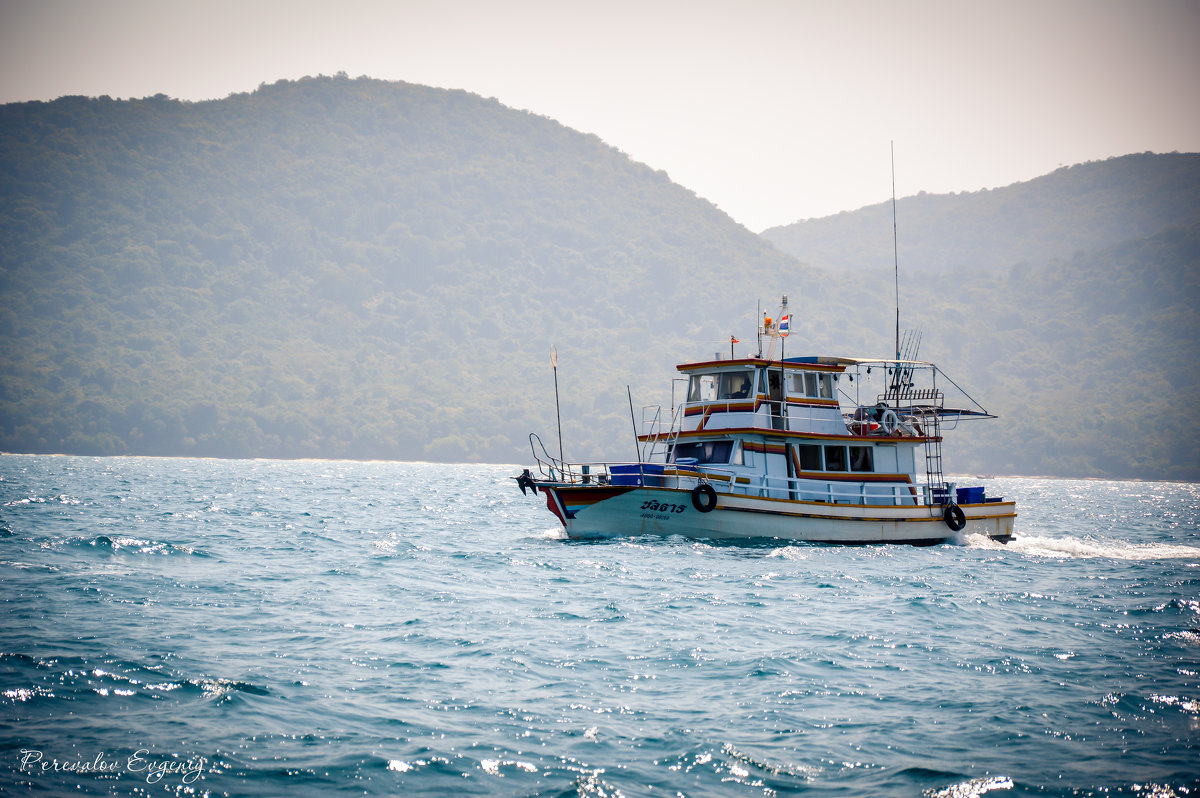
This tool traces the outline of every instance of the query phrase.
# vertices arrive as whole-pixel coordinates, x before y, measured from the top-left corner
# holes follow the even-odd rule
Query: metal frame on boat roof
[[[919,408],[927,413],[933,413],[944,419],[960,420],[997,418],[933,362],[890,358],[851,358],[840,357],[828,359],[839,361],[844,367],[853,366],[858,374],[863,366],[869,370],[873,367],[883,367],[889,369],[908,369],[910,374],[914,370],[928,371],[933,392],[927,397],[920,391],[902,390],[894,385],[887,386],[885,391],[878,397],[879,401],[912,408]],[[944,393],[936,386],[938,374],[975,408],[948,408],[943,405]],[[920,404],[922,398],[930,400],[930,404]],[[913,388],[910,382],[908,388]]]

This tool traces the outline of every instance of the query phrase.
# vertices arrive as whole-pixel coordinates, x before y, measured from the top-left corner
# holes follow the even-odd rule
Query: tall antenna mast
[[[561,419],[558,384],[557,377],[557,354],[556,347],[552,345],[551,350],[551,363],[554,376],[554,380],[556,411],[556,416],[558,420],[558,431],[560,455],[559,459],[560,467],[563,465],[563,451],[561,427]]]
[[[892,203],[893,211],[894,272],[895,288],[895,343],[896,359],[900,360],[900,333],[899,310],[898,267],[898,237],[896,215],[896,201],[894,155],[894,140],[890,142],[891,150]]]

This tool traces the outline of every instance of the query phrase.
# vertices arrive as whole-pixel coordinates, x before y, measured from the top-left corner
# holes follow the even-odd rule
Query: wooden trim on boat
[[[730,427],[732,428],[703,429],[680,431],[673,437],[679,439],[696,437],[709,438],[716,436],[762,436],[800,440],[839,441],[855,441],[922,444],[926,442],[934,442],[943,440],[942,436],[862,435],[830,433],[802,432],[787,430],[777,430],[758,427]],[[664,439],[669,436],[662,434],[640,434],[637,439],[644,442]]]

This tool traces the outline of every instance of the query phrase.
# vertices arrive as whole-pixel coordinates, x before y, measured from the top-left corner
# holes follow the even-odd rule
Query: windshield
[[[746,371],[691,375],[689,382],[688,402],[704,402],[718,400],[741,399],[750,397],[752,392],[752,372]]]

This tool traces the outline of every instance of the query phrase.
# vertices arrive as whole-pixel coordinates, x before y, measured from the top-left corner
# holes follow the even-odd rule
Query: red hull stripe
[[[601,502],[615,497],[636,489],[635,486],[613,488],[589,487],[543,487],[544,492],[548,495],[547,502],[548,506],[566,527],[566,519],[572,518],[581,510]]]
[[[565,528],[566,526],[566,516],[562,508],[554,491],[547,489],[544,492],[546,496],[547,508],[558,518]]]

